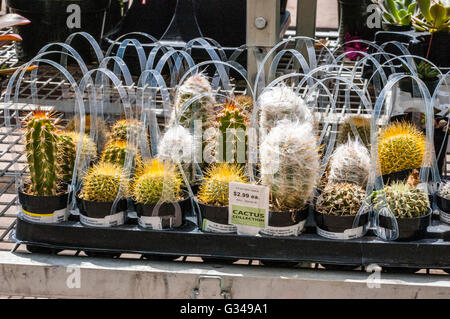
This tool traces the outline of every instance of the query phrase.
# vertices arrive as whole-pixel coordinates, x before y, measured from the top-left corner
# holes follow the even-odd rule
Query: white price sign
[[[265,186],[247,184],[243,183],[231,182],[229,185],[229,224],[236,225],[238,234],[257,235],[261,229],[267,228],[268,224],[269,200],[269,188]]]

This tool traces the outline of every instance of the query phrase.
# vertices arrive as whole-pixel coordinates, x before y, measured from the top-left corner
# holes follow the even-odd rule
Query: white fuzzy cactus
[[[294,122],[297,121],[301,123],[308,122],[313,122],[313,117],[304,100],[298,95],[297,95],[293,89],[283,84],[281,84],[267,90],[261,94],[258,101],[260,109],[260,127],[268,132],[274,127],[276,126],[279,121],[286,119]]]
[[[170,160],[176,163],[191,163],[193,159],[195,145],[193,137],[188,130],[180,125],[176,125],[171,127],[166,131],[158,145],[158,157],[164,160]]]
[[[439,195],[440,196],[446,199],[450,200],[450,181],[448,181],[444,183],[438,193]]]
[[[177,89],[176,93],[175,108],[171,116],[171,124],[175,124],[175,118],[179,116],[186,102],[193,98],[203,94],[207,94],[191,104],[181,116],[178,123],[188,128],[193,127],[195,120],[203,120],[203,126],[210,124],[214,119],[215,114],[214,107],[216,103],[210,83],[206,77],[201,72],[190,77]]]
[[[270,187],[271,191],[271,197],[272,209],[276,211],[284,211],[294,209],[301,209],[305,207],[313,194],[314,188],[319,177],[320,161],[319,151],[317,145],[317,139],[313,132],[313,127],[311,123],[306,123],[292,122],[288,120],[284,120],[279,122],[277,126],[272,129],[264,141],[261,146],[261,170],[262,184]]]
[[[338,146],[332,155],[330,160],[328,180],[329,183],[348,183],[355,184],[362,187],[366,186],[369,175],[370,167],[370,161],[371,161],[369,152],[365,146],[356,140],[348,140],[347,143]]]

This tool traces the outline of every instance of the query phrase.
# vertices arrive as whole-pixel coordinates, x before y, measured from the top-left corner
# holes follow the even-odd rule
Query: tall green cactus
[[[39,110],[34,112],[30,119],[26,122],[26,132],[25,136],[26,140],[26,153],[28,165],[30,172],[31,183],[29,192],[34,195],[43,196],[53,196],[57,194],[57,188],[58,184],[57,177],[57,146],[58,138],[54,121],[53,114]]]

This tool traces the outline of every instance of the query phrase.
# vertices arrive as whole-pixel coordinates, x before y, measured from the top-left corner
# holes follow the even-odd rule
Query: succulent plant
[[[177,89],[176,94],[175,108],[172,114],[170,123],[175,124],[175,119],[181,112],[186,102],[195,97],[204,94],[210,94],[203,97],[191,104],[181,116],[179,120],[179,124],[190,129],[191,132],[194,127],[194,121],[201,120],[203,125],[203,129],[207,128],[214,121],[215,117],[214,107],[216,102],[214,97],[212,94],[213,92],[209,81],[203,74],[199,73],[190,77]]]
[[[115,141],[126,141],[129,133],[137,139],[140,133],[141,134],[146,131],[141,121],[134,119],[127,120],[123,119],[118,121],[112,126],[111,133],[111,139]]]
[[[126,156],[127,152],[131,152],[134,157],[135,165],[136,169],[142,168],[142,161],[141,157],[139,153],[135,148],[127,146],[127,142],[122,140],[111,140],[105,147],[104,151],[102,152],[101,159],[102,162],[107,162],[116,164],[122,167],[124,166]]]
[[[438,193],[439,195],[440,196],[446,199],[450,200],[450,181],[446,181],[441,187]]]
[[[331,156],[329,167],[328,182],[331,183],[349,183],[358,185],[362,187],[365,187],[367,183],[369,174],[371,158],[369,152],[366,147],[356,140],[350,140],[345,144],[339,145]]]
[[[72,178],[77,151],[77,147],[80,139],[80,134],[75,132],[67,132],[58,132],[57,158],[58,162],[58,179],[64,182],[70,182]],[[89,163],[95,160],[97,153],[97,149],[96,144],[92,141],[88,135],[84,134],[83,137],[83,146],[80,153],[80,163],[86,160]]]
[[[109,137],[110,132],[108,127],[104,121],[99,117],[97,117],[96,120],[97,142],[99,150],[103,149]],[[80,124],[80,117],[77,115],[72,118],[68,123],[65,128],[66,132],[67,131],[79,132]],[[90,135],[91,129],[91,115],[87,114],[85,117],[85,134]]]
[[[168,162],[162,162],[156,159],[154,159],[145,164],[140,175],[135,177],[135,181],[133,185],[133,197],[136,202],[144,204],[157,204],[160,200],[163,202],[174,202],[180,200],[182,196],[181,191],[182,179],[175,165]]]
[[[350,139],[354,139],[358,138],[367,148],[370,144],[370,137],[371,123],[369,119],[361,116],[352,116],[347,118],[340,126],[337,141],[338,144],[344,144]],[[353,130],[357,131],[357,135],[356,137]]]
[[[417,4],[420,10],[420,16],[413,16],[413,23],[415,28],[419,31],[426,31],[432,33],[439,32],[443,32],[450,33],[450,8],[447,1],[446,5],[443,1],[417,0]]]
[[[198,195],[198,199],[201,203],[221,207],[228,206],[229,198],[229,183],[234,182],[245,183],[247,180],[244,174],[241,166],[229,163],[218,163],[208,168],[199,190]]]
[[[425,135],[412,124],[405,122],[393,122],[381,130],[378,142],[378,150],[381,169],[383,175],[392,173],[421,167],[422,162],[425,151]]]
[[[383,1],[376,0],[372,1],[378,4],[382,12],[384,21],[391,24],[406,26],[410,26],[412,21],[412,17],[415,13],[416,5],[415,0],[381,0]]]
[[[218,134],[222,137],[216,141],[221,142],[222,146],[221,148],[222,152],[221,156],[218,157],[227,162],[241,163],[239,164],[245,163],[246,157],[246,131],[248,124],[248,116],[232,101],[228,101],[217,115],[217,125],[219,130]]]
[[[423,216],[427,214],[429,205],[428,195],[422,192],[420,189],[412,187],[405,183],[395,182],[383,190],[374,192],[373,196],[374,208],[377,211],[381,210],[385,202],[384,198],[386,196],[387,204],[396,218],[413,218]]]
[[[305,207],[312,196],[317,181],[319,176],[320,162],[319,149],[317,145],[317,139],[313,132],[313,127],[311,123],[297,123],[286,120],[280,122],[269,133],[261,146],[261,183],[270,187],[271,191],[271,197],[272,209],[276,211],[283,211],[293,209],[301,209]]]
[[[431,64],[423,60],[421,60],[417,65],[417,72],[419,76],[419,78],[425,81],[429,81],[438,80],[439,78],[439,70],[431,65]]]
[[[89,170],[83,180],[83,185],[79,197],[85,200],[100,202],[113,202],[118,195],[120,187],[122,187],[122,192],[125,198],[127,196],[129,189],[129,181],[123,173],[123,168],[118,165],[110,163],[104,163],[100,162],[89,169]]]
[[[361,187],[357,185],[348,183],[337,183],[335,184],[328,184],[324,189],[322,193],[319,197],[316,204],[316,208],[319,213],[338,216],[355,216],[358,212],[362,205],[366,196],[365,190]]]
[[[55,119],[53,113],[37,110],[31,116],[26,123],[26,131],[25,135],[26,143],[25,147],[31,182],[28,192],[33,195],[46,196],[53,196],[57,194],[58,179],[57,178],[57,150],[58,136],[56,133]]]
[[[262,93],[258,100],[260,108],[260,127],[268,132],[274,127],[276,126],[279,121],[286,119],[293,121],[297,121],[301,123],[306,122],[313,122],[313,117],[304,100],[290,88],[283,84],[271,88]]]

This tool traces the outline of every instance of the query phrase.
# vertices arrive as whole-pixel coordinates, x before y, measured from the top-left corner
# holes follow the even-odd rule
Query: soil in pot
[[[157,217],[155,220],[158,225],[153,224],[151,227],[154,229],[160,229],[177,228],[181,227],[184,223],[186,219],[186,215],[192,210],[191,199],[188,197],[184,199],[175,203],[164,203],[159,205],[155,204],[148,204],[134,203],[136,210],[137,215],[140,219],[139,223],[143,228],[150,227],[145,221],[145,217]]]
[[[212,232],[231,233],[236,233],[237,230],[235,226],[228,224],[228,217],[229,213],[228,210],[228,206],[222,207],[209,205],[198,202],[199,207],[201,212],[202,220],[202,231]]]
[[[322,236],[328,238],[335,239],[349,239],[358,238],[364,235],[364,227],[368,222],[368,213],[360,215],[359,220],[358,227],[353,229],[353,224],[356,216],[353,215],[349,216],[338,216],[320,213],[316,211],[314,213],[315,220],[317,227],[317,233]],[[336,234],[335,238],[334,238],[333,234]]]
[[[430,223],[432,212],[430,208],[426,215],[420,217],[412,218],[396,218],[397,223],[399,232],[398,241],[405,241],[418,239],[423,238],[425,234]],[[389,229],[393,229],[392,219],[388,217],[382,216],[380,214],[378,225],[383,228]]]
[[[82,199],[77,196],[76,198],[78,207],[80,211],[80,220],[84,225],[93,226],[105,227],[122,225],[124,222],[124,215],[127,209],[127,200],[123,199],[119,200],[116,207],[115,212],[111,215],[111,209],[113,205],[113,202],[100,202],[90,201]],[[118,214],[122,212],[122,215]]]

